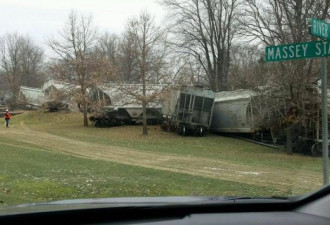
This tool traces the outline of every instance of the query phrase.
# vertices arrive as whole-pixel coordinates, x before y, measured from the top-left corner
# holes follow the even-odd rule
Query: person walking
[[[6,109],[5,116],[5,122],[7,129],[9,126],[9,121],[11,117],[10,113],[9,113],[8,109]]]

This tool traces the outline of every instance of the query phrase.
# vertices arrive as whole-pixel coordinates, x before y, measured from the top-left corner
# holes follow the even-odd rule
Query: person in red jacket
[[[6,127],[9,127],[9,121],[11,117],[10,113],[9,112],[7,108],[5,114],[5,119]]]

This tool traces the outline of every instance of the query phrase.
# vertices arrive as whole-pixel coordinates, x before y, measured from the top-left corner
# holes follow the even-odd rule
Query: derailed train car
[[[280,122],[280,114],[285,115],[289,109],[285,102],[278,103],[273,105],[269,99],[270,97],[266,91],[259,91],[259,92],[241,89],[242,90],[226,91],[215,93],[215,99],[213,115],[210,131],[217,133],[230,134],[234,134],[253,139],[257,141],[266,142],[275,144],[282,140],[283,140],[283,133],[278,126]]]
[[[102,112],[92,115],[90,119],[96,127],[106,127],[117,126],[125,124],[142,124],[142,120],[143,108],[139,104],[134,106],[130,106],[114,107],[109,106],[103,108]],[[147,124],[150,125],[160,124],[162,120],[162,114],[161,107],[153,107],[155,108],[147,107]]]
[[[248,90],[238,90],[236,91],[227,91],[215,93],[214,107],[213,112],[213,116],[211,125],[210,129],[212,132],[229,133],[248,133],[252,134],[258,131],[259,128],[256,123],[257,117],[257,112],[256,108],[254,104],[253,98],[257,96],[255,92]]]
[[[306,89],[306,94],[309,97],[304,101],[303,108],[299,108],[282,99],[280,103],[275,103],[276,99],[272,99],[271,93],[266,91],[258,92],[250,90],[241,90],[221,92],[215,94],[214,108],[212,121],[210,130],[217,133],[232,134],[253,138],[259,141],[270,142],[276,144],[287,144],[287,130],[290,126],[290,134],[293,151],[307,154],[318,155],[322,153],[321,149],[322,145],[320,137],[320,112],[320,92],[319,87],[314,85]]]
[[[214,98],[214,92],[208,89],[206,89],[200,86],[180,86],[182,87],[175,88],[169,91],[168,95],[163,103],[163,113],[164,121],[162,125],[163,129],[168,130],[176,131],[182,135],[187,135],[189,134],[194,135],[203,136],[209,128],[211,123],[213,110]]]
[[[138,101],[138,97],[142,91],[142,85],[138,84],[127,84],[125,85],[101,86],[97,89],[90,91],[91,97],[96,102],[103,102],[107,103],[94,112],[90,119],[96,127],[107,127],[116,126],[124,124],[138,124],[142,123],[143,117],[143,109],[142,104]],[[146,110],[147,116],[147,123],[150,125],[160,124],[162,120],[162,107],[159,101],[149,102]],[[150,96],[151,95],[158,95],[163,90],[164,86],[160,85],[146,85],[146,94]]]

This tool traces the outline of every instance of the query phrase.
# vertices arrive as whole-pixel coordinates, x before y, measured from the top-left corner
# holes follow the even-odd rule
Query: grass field
[[[6,205],[63,199],[103,197],[144,196],[220,195],[233,196],[284,196],[300,194],[314,190],[322,186],[322,159],[297,154],[289,156],[281,150],[272,149],[243,141],[211,134],[204,137],[182,137],[172,133],[163,132],[158,126],[149,126],[149,136],[142,136],[142,126],[126,126],[107,128],[82,127],[82,115],[77,113],[59,113],[27,112],[12,118],[10,129],[0,126],[0,205]]]

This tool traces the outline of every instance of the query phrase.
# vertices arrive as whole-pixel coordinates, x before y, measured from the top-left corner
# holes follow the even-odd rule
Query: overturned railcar
[[[211,125],[210,129],[212,132],[229,133],[247,133],[254,134],[258,129],[256,122],[257,120],[257,111],[253,99],[257,95],[253,91],[247,90],[238,90],[236,91],[230,91],[215,93],[214,107],[213,112],[213,116]]]
[[[92,90],[90,92],[91,99],[95,102],[99,102],[105,105],[99,109],[95,110],[93,114],[90,119],[96,127],[107,127],[116,126],[124,124],[142,124],[143,118],[143,109],[142,104],[138,101],[136,96],[140,95],[142,91],[142,85],[138,84],[127,84],[125,85],[111,85],[113,86],[100,85],[98,89]],[[147,117],[147,125],[153,125],[160,124],[162,120],[162,107],[159,102],[155,100],[147,105],[146,111]],[[163,86],[159,85],[147,85],[146,87],[148,96],[155,95],[159,95],[163,88]]]
[[[238,136],[251,137],[258,141],[265,142],[269,142],[275,144],[287,144],[287,138],[291,138],[291,143],[293,151],[317,156],[322,154],[322,148],[320,136],[321,121],[320,116],[320,101],[317,87],[312,86],[306,90],[306,95],[309,95],[309,100],[304,102],[304,108],[298,108],[283,99],[276,103],[277,99],[271,99],[272,97],[265,92],[261,93],[255,92],[251,90],[240,90],[215,93],[214,107],[210,131],[218,133],[229,134],[234,134]],[[290,130],[290,136],[287,135]]]
[[[206,133],[210,126],[212,117],[214,100],[214,92],[208,89],[206,89],[200,86],[182,86],[171,90],[163,103],[163,113],[164,121],[162,126],[165,130],[169,130],[176,131],[182,135],[189,135],[187,134],[202,136]]]
[[[143,108],[138,105],[134,106],[130,105],[131,106],[111,107],[104,107],[103,111],[90,117],[90,119],[96,127],[106,127],[117,126],[125,124],[142,124],[143,112]],[[150,125],[160,124],[162,120],[162,112],[161,108],[157,107],[153,108],[149,107],[146,109],[147,117],[147,124]]]

